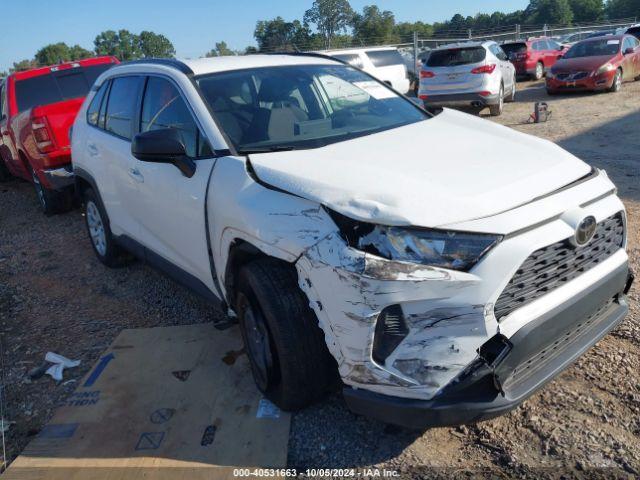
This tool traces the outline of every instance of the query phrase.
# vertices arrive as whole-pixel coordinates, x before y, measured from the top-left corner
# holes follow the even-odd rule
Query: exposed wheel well
[[[236,239],[230,244],[229,253],[225,269],[224,284],[226,295],[226,301],[231,309],[235,309],[235,292],[237,285],[238,276],[241,268],[245,265],[259,258],[275,258],[265,253],[247,241],[240,239]],[[276,259],[278,260],[287,263],[284,260]]]
[[[84,194],[84,193],[87,189],[92,188],[92,185],[85,179],[81,177],[76,175],[75,180],[75,184],[76,194],[79,200],[82,201]]]

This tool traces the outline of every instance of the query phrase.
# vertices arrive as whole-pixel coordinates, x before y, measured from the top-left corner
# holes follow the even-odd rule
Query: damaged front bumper
[[[384,259],[349,247],[338,233],[332,233],[305,251],[296,262],[300,287],[307,296],[323,330],[328,348],[336,360],[344,384],[346,401],[354,411],[405,426],[420,427],[466,423],[496,416],[514,407],[554,377],[622,320],[628,309],[624,295],[629,282],[628,258],[623,246],[578,276],[500,319],[496,319],[495,302],[518,267],[535,251],[556,241],[566,240],[573,231],[565,218],[557,218],[541,226],[504,239],[470,273]],[[402,337],[381,355],[375,355],[381,317],[390,310],[402,316],[405,325],[391,322],[391,332]],[[606,224],[608,218],[620,218],[622,203],[611,195],[591,205],[587,211]]]
[[[555,377],[623,320],[628,312],[628,306],[625,294],[629,290],[633,278],[625,263],[570,302],[544,315],[520,330],[508,340],[499,334],[480,348],[480,355],[460,375],[431,400],[406,399],[379,394],[361,389],[345,388],[344,396],[351,411],[387,422],[410,428],[421,428],[465,424],[493,418],[509,411],[517,406]]]

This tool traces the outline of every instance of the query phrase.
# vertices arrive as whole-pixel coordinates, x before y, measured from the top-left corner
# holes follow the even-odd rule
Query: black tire
[[[0,158],[0,183],[8,181],[12,176],[3,160],[1,156]]]
[[[619,92],[622,88],[622,85],[623,73],[621,69],[617,69],[612,85],[609,90],[610,92],[615,93]]]
[[[490,114],[492,116],[499,116],[503,113],[504,103],[504,86],[505,85],[501,84],[498,97],[499,97],[498,102],[498,104],[492,105],[489,106]]]
[[[93,249],[100,262],[109,267],[114,268],[122,267],[128,263],[133,258],[116,243],[110,229],[108,216],[104,210],[101,203],[93,190],[90,187],[83,192],[83,211],[88,234]],[[104,235],[102,243],[96,240],[97,229],[97,225],[92,223],[96,216],[103,230]]]
[[[535,80],[541,80],[544,75],[544,65],[541,61],[536,64],[536,69],[534,75],[533,73],[532,78]]]
[[[44,214],[49,215],[66,212],[72,208],[73,202],[72,193],[70,189],[62,190],[63,191],[50,190],[44,187],[40,181],[33,168],[29,167],[31,171],[32,181],[40,207]]]
[[[237,284],[236,299],[236,309],[243,338],[256,384],[261,392],[282,410],[291,411],[306,407],[323,396],[336,384],[337,372],[335,361],[328,351],[323,332],[318,325],[317,317],[308,305],[308,299],[298,286],[297,273],[294,266],[273,258],[262,258],[241,267]]]

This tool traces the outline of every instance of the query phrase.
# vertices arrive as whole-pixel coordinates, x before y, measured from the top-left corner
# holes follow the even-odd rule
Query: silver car
[[[421,69],[420,77],[419,96],[427,106],[467,106],[479,108],[489,107],[492,116],[501,115],[505,101],[510,102],[515,100],[516,90],[516,79],[515,68],[499,45],[492,41],[445,45],[433,50]]]

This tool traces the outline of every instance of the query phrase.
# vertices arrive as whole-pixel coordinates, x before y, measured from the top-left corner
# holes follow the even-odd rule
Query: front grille
[[[623,246],[624,232],[624,225],[622,211],[604,220],[598,224],[593,238],[586,246],[576,248],[569,243],[568,239],[553,244],[538,250],[531,254],[519,268],[499,297],[494,308],[495,317],[499,321],[512,312],[565,284],[608,258]]]
[[[589,72],[588,72],[580,71],[582,72],[566,73],[559,73],[555,76],[558,80],[567,81],[573,81],[580,80],[586,78],[589,74]]]

